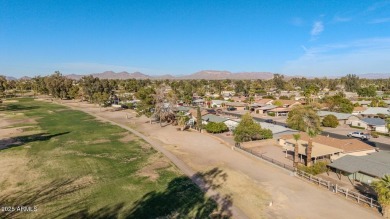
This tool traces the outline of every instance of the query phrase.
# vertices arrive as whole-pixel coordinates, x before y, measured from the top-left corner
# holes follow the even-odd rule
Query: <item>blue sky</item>
[[[93,0],[25,0],[0,0],[0,74],[19,77],[23,76],[46,75],[58,70],[65,74],[77,73],[82,74],[102,72],[107,70],[132,72],[137,71],[152,75],[170,74],[177,75],[189,74],[202,70],[226,70],[234,72],[244,72],[265,71],[292,75],[315,76],[336,76],[351,73],[390,73],[390,1],[322,0],[302,0],[286,1],[276,0],[262,1],[238,0],[234,1],[224,0],[144,0],[140,1],[124,0],[105,1]]]

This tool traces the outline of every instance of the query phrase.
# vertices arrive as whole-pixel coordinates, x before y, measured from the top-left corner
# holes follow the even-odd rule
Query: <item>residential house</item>
[[[353,115],[359,115],[368,108],[360,106],[359,106],[358,107],[354,107],[352,114]]]
[[[248,98],[244,96],[234,96],[230,98],[232,101],[237,102],[243,102]]]
[[[294,100],[287,100],[280,99],[272,101],[272,104],[276,105],[274,104],[277,103],[281,103],[281,107],[288,108],[288,107],[292,107],[296,105],[301,105],[301,102]]]
[[[321,119],[321,120],[328,115],[334,115],[337,119],[339,123],[339,125],[349,125],[354,121],[358,121],[361,119],[355,115],[350,114],[346,113],[341,113],[326,111],[317,111],[317,113]]]
[[[380,151],[382,152],[373,153],[368,155],[362,156],[354,156],[348,155],[336,160],[328,165],[333,171],[339,174],[340,180],[343,175],[354,181],[358,181],[366,184],[370,184],[377,179],[381,178],[386,175],[390,174],[390,151]]]
[[[362,100],[364,101],[350,101],[354,104],[356,104],[356,103],[363,107],[369,107],[371,103],[371,101],[366,101]]]
[[[204,106],[205,104],[205,100],[203,99],[197,99],[193,100],[193,105],[198,106]]]
[[[271,99],[257,99],[254,101],[256,104],[263,105],[261,106],[266,105],[272,105],[272,102],[275,100]]]
[[[211,107],[215,107],[219,108],[224,106],[227,101],[223,100],[212,100],[211,103]]]
[[[239,102],[226,102],[225,105],[227,107],[233,107],[238,109],[236,110],[245,110],[248,106],[248,104],[247,103]]]
[[[234,129],[240,123],[237,120],[224,117],[220,116],[217,116],[212,114],[208,114],[203,116],[202,117],[202,124],[208,124],[210,122],[221,123],[225,123],[226,125],[229,129],[230,130]]]
[[[267,114],[269,110],[271,110],[277,108],[277,106],[273,105],[265,105],[265,106],[257,108],[258,109],[255,109],[256,114]]]
[[[388,130],[386,126],[386,122],[384,119],[378,118],[362,118],[362,119],[357,121],[353,121],[351,125],[354,126],[364,128],[365,130],[374,131],[382,133],[388,133]]]
[[[357,139],[340,139],[319,135],[313,138],[313,152],[315,149],[316,153],[312,156],[314,160],[320,159],[335,160],[347,155],[359,156],[363,156],[372,153],[376,152],[375,148]],[[296,143],[292,135],[283,135],[279,140],[279,144],[284,147],[284,149],[293,153],[294,147]],[[305,133],[300,133],[301,137],[299,141],[298,141],[301,157],[306,157],[306,153],[305,150],[307,146],[310,137]]]
[[[293,108],[287,107],[288,108],[282,107],[276,107],[278,108],[271,109],[266,112],[269,113],[274,113],[274,114],[276,117],[281,116],[287,116],[288,114],[292,109]]]
[[[361,116],[371,118],[377,118],[381,116],[379,115],[390,116],[390,109],[385,107],[369,107],[364,111],[360,113]]]

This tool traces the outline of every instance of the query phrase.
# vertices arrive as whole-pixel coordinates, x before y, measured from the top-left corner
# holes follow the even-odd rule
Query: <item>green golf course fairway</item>
[[[145,142],[122,128],[96,120],[91,115],[56,104],[25,98],[0,104],[0,120],[11,122],[9,126],[0,128],[0,131],[16,127],[24,131],[8,138],[13,140],[14,144],[0,150],[0,201],[2,209],[0,217],[21,218],[155,218],[160,216],[177,217],[206,218],[217,209],[216,203],[211,199],[206,197],[204,193],[164,157],[153,149]],[[20,206],[30,207],[31,212],[22,212]],[[5,138],[0,140],[4,144]],[[158,163],[163,165],[154,165]]]

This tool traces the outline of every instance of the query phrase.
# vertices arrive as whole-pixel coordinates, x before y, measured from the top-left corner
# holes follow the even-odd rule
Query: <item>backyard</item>
[[[160,216],[167,216],[184,215],[203,218],[218,210],[215,201],[204,194],[189,178],[185,176],[166,158],[138,137],[119,127],[97,120],[92,116],[85,113],[55,104],[27,99],[18,99],[2,103],[0,107],[0,176],[0,202],[4,208],[0,213],[0,217],[49,218],[152,218]],[[202,174],[212,184],[213,179],[218,177],[215,171]],[[19,210],[24,207],[25,212]]]

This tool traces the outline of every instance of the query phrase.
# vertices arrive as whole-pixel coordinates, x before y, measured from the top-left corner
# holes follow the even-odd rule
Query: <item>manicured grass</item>
[[[4,206],[37,206],[37,211],[33,213],[14,212],[10,213],[0,212],[0,216],[36,218],[153,218],[158,216],[177,215],[181,217],[192,217],[205,218],[217,208],[215,202],[205,196],[188,178],[184,176],[172,165],[154,170],[160,175],[156,180],[140,176],[139,171],[144,167],[150,165],[151,160],[166,159],[150,148],[141,147],[146,143],[134,136],[134,140],[127,142],[119,140],[128,132],[122,128],[98,121],[88,114],[51,103],[42,102],[31,99],[18,99],[18,102],[4,104],[0,109],[0,113],[7,114],[23,113],[26,118],[35,118],[38,123],[33,130],[38,130],[38,134],[16,137],[23,143],[0,151],[0,159],[9,159],[11,168],[16,169],[6,178],[0,177],[0,203]],[[20,167],[16,166],[16,160],[20,160]]]

